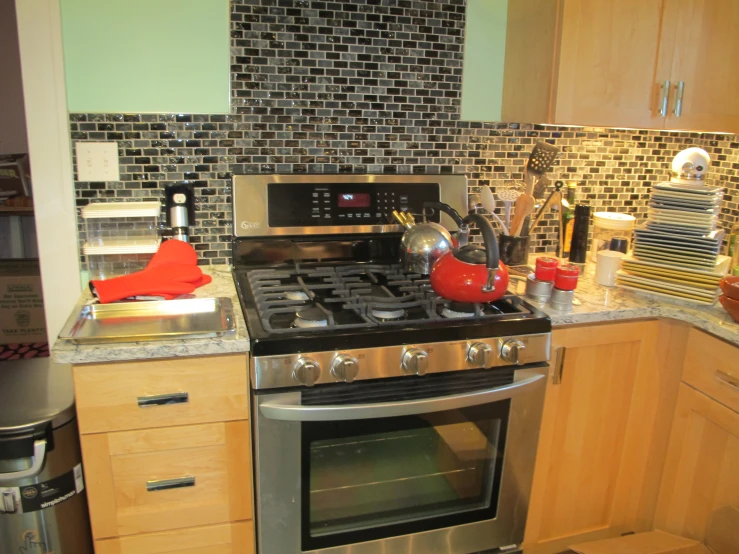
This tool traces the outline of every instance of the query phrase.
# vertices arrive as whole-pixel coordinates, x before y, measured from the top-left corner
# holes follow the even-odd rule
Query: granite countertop
[[[209,284],[199,288],[194,292],[194,296],[204,298],[221,297],[230,298],[233,305],[237,331],[235,336],[231,338],[184,339],[125,343],[117,343],[90,345],[78,345],[67,341],[57,340],[52,350],[52,359],[58,363],[80,364],[139,360],[188,356],[201,356],[248,352],[250,343],[248,334],[231,272],[231,266],[221,265],[219,266],[202,266],[203,271],[212,276],[213,281]],[[94,302],[90,292],[85,290],[74,309],[74,313],[78,313],[84,305]]]
[[[547,305],[532,303],[549,315],[555,328],[566,325],[653,318],[671,318],[687,322],[697,328],[733,343],[739,345],[739,324],[733,321],[729,315],[718,302],[711,306],[703,306],[676,299],[672,300],[654,295],[638,293],[616,287],[604,287],[593,282],[594,264],[588,264],[578,283],[572,310],[568,312],[559,311]],[[517,292],[523,295],[524,285],[521,281]]]
[[[575,294],[575,304],[570,312],[556,310],[547,305],[533,303],[550,316],[555,329],[562,326],[628,320],[656,318],[672,318],[687,322],[698,328],[735,344],[739,345],[739,324],[735,323],[717,302],[714,306],[698,306],[681,301],[641,294],[614,287],[604,287],[593,283],[593,266],[589,264],[581,278]],[[236,337],[228,339],[187,339],[125,343],[113,343],[106,345],[78,345],[58,340],[52,351],[53,360],[59,363],[69,363],[76,364],[127,361],[184,356],[199,356],[249,352],[249,338],[232,277],[230,265],[203,267],[214,278],[212,283],[195,291],[196,297],[226,297],[232,299],[237,327]],[[86,291],[75,308],[76,313],[84,304],[92,302],[91,294]],[[525,283],[518,281],[518,293],[523,294]]]

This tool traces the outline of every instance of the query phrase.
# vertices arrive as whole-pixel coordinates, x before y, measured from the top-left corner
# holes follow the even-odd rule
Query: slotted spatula
[[[543,142],[537,142],[529,157],[525,170],[526,186],[526,193],[533,196],[534,187],[535,183],[546,173],[550,171],[555,160],[560,151],[559,147]]]

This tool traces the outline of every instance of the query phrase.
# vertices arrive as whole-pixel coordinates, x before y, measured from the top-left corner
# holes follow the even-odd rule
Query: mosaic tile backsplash
[[[666,178],[672,156],[688,146],[703,146],[712,157],[711,182],[727,188],[720,222],[727,228],[739,217],[739,136],[657,131],[554,127],[513,123],[468,122],[459,120],[464,33],[465,0],[434,2],[411,0],[355,0],[347,3],[305,0],[232,0],[232,106],[230,115],[174,114],[69,114],[72,141],[118,141],[122,181],[102,183],[76,182],[76,195],[79,208],[90,202],[163,199],[165,185],[177,182],[192,182],[196,191],[196,220],[191,239],[204,264],[230,262],[231,214],[231,175],[254,173],[443,173],[466,174],[473,194],[484,184],[497,189],[521,179],[528,155],[537,140],[546,140],[562,150],[549,179],[578,182],[577,201],[588,201],[596,210],[623,211],[645,219],[651,185]],[[534,235],[535,251],[553,251],[557,232],[550,218]]]

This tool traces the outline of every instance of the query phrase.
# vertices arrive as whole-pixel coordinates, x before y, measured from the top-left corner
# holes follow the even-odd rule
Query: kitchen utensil
[[[528,216],[533,212],[535,204],[535,199],[530,194],[524,193],[517,198],[515,205],[515,211],[513,221],[510,228],[511,234],[514,236],[519,236],[525,219]]]
[[[509,234],[508,227],[495,212],[496,206],[496,201],[491,189],[487,186],[481,186],[481,200],[484,208],[499,224],[503,233],[505,234]]]
[[[551,181],[545,173],[536,183],[532,195],[537,199],[542,199],[544,196],[548,187],[551,185]]]
[[[555,160],[560,151],[558,147],[544,142],[537,142],[534,147],[530,155],[525,169],[526,189],[527,194],[532,195],[537,181],[541,179],[544,174],[550,171]]]
[[[602,250],[597,253],[597,258],[595,276],[594,280],[597,284],[605,286],[612,287],[616,285],[616,276],[621,267],[622,258],[626,255],[621,252],[609,250]]]
[[[498,241],[500,254],[500,258],[507,266],[515,266],[527,264],[528,258],[528,250],[530,243],[530,236],[515,236],[500,234]]]
[[[474,244],[469,244],[444,254],[432,267],[430,278],[432,289],[443,298],[459,302],[472,303],[490,302],[500,299],[507,291],[509,279],[507,267],[499,261],[498,243],[492,226],[486,218],[478,214],[470,214],[464,219],[465,223],[474,223],[481,231],[485,247]]]
[[[405,212],[398,212],[397,210],[393,210],[392,213],[393,217],[395,218],[397,222],[407,229],[408,229],[414,225],[408,220]]]
[[[570,264],[565,264],[556,268],[554,285],[556,289],[565,290],[574,290],[577,286],[580,270],[577,266]]]
[[[550,306],[555,309],[562,311],[567,311],[571,310],[574,297],[574,290],[567,290],[559,289],[555,287],[552,291],[549,301]]]
[[[469,228],[460,215],[456,210],[447,204],[436,202],[424,202],[423,209],[424,225],[426,222],[427,210],[437,210],[446,214],[454,221],[457,226],[458,230],[456,234],[456,244],[453,246],[463,246],[468,243],[469,235]]]
[[[553,282],[556,274],[556,269],[559,265],[559,261],[557,258],[541,256],[536,259],[536,265],[535,276],[537,280],[544,281]]]
[[[513,204],[520,195],[521,195],[522,191],[514,187],[507,187],[497,192],[497,196],[504,204],[504,222],[506,227],[510,230],[511,218],[511,209]]]
[[[436,262],[445,254],[451,251],[453,247],[453,242],[451,234],[446,228],[439,224],[431,222],[416,224],[411,223],[412,218],[411,214],[397,213],[405,223],[406,230],[401,239],[399,258],[400,263],[405,271],[428,275]],[[460,215],[447,206],[461,222]]]

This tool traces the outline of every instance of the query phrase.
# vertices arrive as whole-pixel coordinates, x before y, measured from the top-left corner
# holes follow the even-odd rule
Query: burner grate
[[[307,266],[297,263],[290,269],[254,269],[246,272],[247,281],[254,297],[259,317],[265,330],[270,333],[291,333],[340,329],[357,329],[383,326],[406,325],[410,322],[442,321],[450,318],[450,314],[469,319],[504,318],[510,314],[530,313],[515,296],[508,296],[496,303],[456,306],[435,294],[428,278],[419,274],[405,273],[399,265],[362,264],[326,266]],[[316,316],[323,313],[324,319]]]

